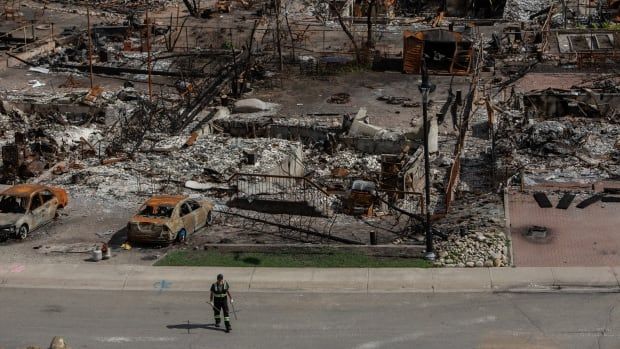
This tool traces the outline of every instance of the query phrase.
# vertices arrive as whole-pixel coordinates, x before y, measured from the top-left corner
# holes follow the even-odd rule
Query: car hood
[[[0,226],[8,225],[12,225],[16,223],[23,215],[24,214],[12,213],[0,213]]]

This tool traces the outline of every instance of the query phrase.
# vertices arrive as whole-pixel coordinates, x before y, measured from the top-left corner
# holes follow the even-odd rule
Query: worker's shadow
[[[216,331],[220,331],[225,332],[225,329],[222,327],[216,327],[214,323],[204,324],[182,323],[184,324],[167,325],[166,327],[169,329],[180,329],[189,331],[195,329],[204,329]],[[219,325],[222,326],[224,325]]]

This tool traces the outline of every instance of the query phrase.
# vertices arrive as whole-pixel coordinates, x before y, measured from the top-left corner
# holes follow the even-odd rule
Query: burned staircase
[[[272,214],[284,214],[314,217],[329,217],[333,215],[331,205],[333,197],[309,179],[304,177],[239,173],[232,176],[229,180],[229,184],[234,193],[228,203],[229,207]]]
[[[232,176],[228,182],[232,189],[230,199],[225,210],[220,213],[241,222],[243,229],[276,235],[290,240],[307,243],[316,243],[335,242],[349,244],[363,244],[363,242],[340,236],[332,235],[332,228],[336,218],[331,206],[335,198],[309,179],[304,177],[239,173]]]

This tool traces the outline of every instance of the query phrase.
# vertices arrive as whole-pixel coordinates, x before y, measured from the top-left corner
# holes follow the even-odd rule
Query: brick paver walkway
[[[555,208],[562,194],[547,194],[554,208],[540,208],[531,194],[517,193],[510,193],[508,202],[513,244],[514,262],[515,266],[616,266],[620,265],[620,203],[606,203],[598,202],[584,209],[574,207],[588,196],[578,195],[568,209],[564,210]],[[550,242],[545,243],[535,243],[524,238],[523,233],[532,225],[544,226],[549,229],[551,236]]]

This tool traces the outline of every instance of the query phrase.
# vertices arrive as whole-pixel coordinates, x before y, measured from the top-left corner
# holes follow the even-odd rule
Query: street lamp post
[[[430,158],[428,146],[429,144],[429,139],[428,106],[428,95],[435,90],[435,86],[429,82],[429,77],[425,57],[422,58],[422,82],[419,87],[422,96],[423,118],[424,159],[425,165],[425,211],[426,215],[425,230],[426,250],[425,259],[432,261],[436,259],[433,244],[433,236],[431,228],[430,197],[431,199],[430,188],[431,183],[430,178]]]

